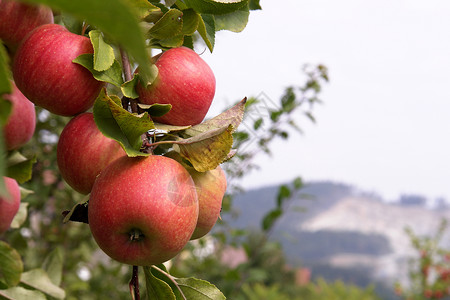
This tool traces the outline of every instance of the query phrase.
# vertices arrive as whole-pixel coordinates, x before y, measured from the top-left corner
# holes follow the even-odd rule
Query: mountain
[[[391,287],[396,280],[407,283],[408,261],[416,255],[405,230],[409,226],[416,235],[434,236],[443,218],[450,219],[450,209],[443,204],[438,210],[427,207],[425,197],[414,195],[405,195],[395,203],[388,203],[375,194],[362,191],[349,185],[332,182],[310,182],[290,200],[281,219],[277,223],[271,237],[280,241],[291,265],[299,265],[311,268],[313,277],[324,277],[332,280],[339,279],[364,286],[372,282],[381,282]],[[275,207],[278,187],[274,186],[249,191],[233,199],[234,217],[225,218],[231,225],[238,228],[260,228],[261,220],[266,213]],[[442,240],[445,247],[450,247],[450,235],[447,231]]]

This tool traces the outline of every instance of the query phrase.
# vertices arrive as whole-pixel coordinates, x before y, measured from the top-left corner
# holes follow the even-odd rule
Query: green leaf
[[[165,2],[166,6],[171,7],[174,3],[175,5],[176,0],[165,0]]]
[[[139,104],[138,105],[141,109],[149,113],[150,116],[156,117],[160,117],[164,115],[170,111],[172,107],[172,105],[170,104],[160,104],[156,103],[151,105]]]
[[[29,203],[23,202],[21,202],[17,213],[14,217],[13,219],[10,227],[16,229],[20,227],[26,220],[27,216],[28,215],[27,210]]]
[[[75,18],[71,15],[66,13],[62,13],[61,16],[61,20],[64,26],[71,32],[76,34],[80,34],[82,31],[83,25],[83,21],[79,19]]]
[[[94,70],[101,72],[106,70],[110,68],[113,64],[115,60],[114,49],[108,44],[104,41],[102,33],[98,30],[93,30],[89,32],[89,36],[94,50],[94,62],[93,64]]]
[[[45,300],[47,299],[43,293],[39,292],[39,291],[26,289],[22,287],[14,287],[4,290],[0,290],[0,296],[5,298],[6,299],[11,300],[15,300],[19,299],[24,300]]]
[[[5,155],[6,150],[4,146],[3,133],[2,127],[7,121],[12,109],[12,103],[2,98],[2,95],[11,93],[12,89],[10,80],[9,61],[9,57],[5,48],[1,42],[0,45],[0,179],[5,175]],[[0,180],[0,197],[7,193],[5,184],[3,180]]]
[[[163,40],[177,36],[182,33],[183,25],[183,12],[177,9],[171,9],[161,17],[150,29],[148,33],[150,37],[161,40]]]
[[[183,292],[186,298],[186,299],[205,300],[222,300],[226,299],[222,292],[216,287],[212,284],[206,281],[194,278],[177,278],[176,281]]]
[[[114,96],[110,97],[106,95],[106,91],[102,90],[99,96],[95,101],[93,111],[94,115],[94,119],[100,131],[106,136],[119,142],[128,155],[132,157],[150,155],[139,151],[142,145],[141,135],[152,129],[156,129],[153,122],[147,112],[139,116],[133,114],[122,108],[120,99]]]
[[[144,266],[144,271],[146,283],[146,290],[148,299],[161,300],[176,300],[176,297],[168,283],[160,279],[155,277],[152,273],[151,266]]]
[[[260,118],[256,120],[253,125],[254,130],[258,130],[261,126],[263,124],[263,120],[264,119]]]
[[[303,181],[301,177],[298,177],[294,179],[293,184],[295,189],[297,190],[301,189],[304,185]]]
[[[136,13],[139,19],[143,19],[147,17],[152,11],[159,10],[159,8],[151,4],[149,1],[145,0],[127,0],[133,7],[136,11]]]
[[[6,176],[13,178],[20,184],[24,183],[31,179],[32,175],[32,168],[34,164],[35,164],[37,160],[35,156],[31,158],[27,158],[25,157],[17,151],[14,151],[7,159],[7,164]]]
[[[173,148],[176,152],[180,153],[183,158],[187,159],[198,172],[203,172],[215,169],[218,165],[227,160],[233,143],[232,133],[233,129],[232,125],[224,126],[224,127],[204,132],[190,138],[181,140],[174,142]]]
[[[9,57],[5,48],[3,44],[1,42],[0,44],[0,95],[4,94],[8,94],[11,93],[12,89],[10,81],[9,61]]]
[[[263,230],[266,231],[271,229],[278,218],[282,215],[283,211],[280,209],[275,209],[271,211],[263,218],[262,223]]]
[[[202,14],[211,14],[215,15],[226,14],[237,10],[243,7],[248,5],[248,0],[223,0],[219,1],[213,0],[184,0],[184,2],[188,7],[192,8],[198,12]]]
[[[136,61],[139,65],[141,74],[146,81],[151,78],[152,69],[150,67],[150,59],[146,47],[144,35],[139,24],[136,10],[129,1],[119,0],[79,0],[75,1],[71,0],[26,0],[28,2],[45,4],[58,11],[69,13],[81,20],[87,20],[88,23],[95,26],[127,51]]]
[[[260,0],[249,0],[249,9],[252,10],[260,10],[263,8],[260,5]]]
[[[153,276],[163,281],[169,285],[171,289],[177,300],[182,300],[183,298],[179,288],[175,281],[173,276],[170,275],[167,269],[164,265],[165,264],[159,264],[151,267],[151,272]]]
[[[10,114],[12,110],[12,102],[4,99],[0,96],[0,126],[2,126],[6,124],[8,120]]]
[[[65,291],[51,281],[47,273],[42,269],[34,269],[27,272],[22,273],[20,282],[26,285],[42,292],[45,294],[57,299],[65,299]]]
[[[215,43],[215,31],[216,33],[215,26],[215,21],[214,16],[210,15],[201,15],[201,17],[199,20],[198,29],[197,29],[200,35],[211,52],[213,52],[213,50]]]
[[[288,186],[284,185],[281,185],[279,188],[278,194],[277,197],[277,207],[281,209],[282,207],[283,201],[291,196],[291,191]]]
[[[190,136],[194,136],[207,131],[221,128],[231,125],[233,129],[233,132],[238,128],[243,119],[246,101],[246,98],[245,98],[229,109],[215,117],[199,124],[193,126],[184,133]]]
[[[132,80],[126,82],[122,84],[120,88],[121,88],[122,94],[126,97],[130,98],[131,99],[137,99],[139,96],[136,90],[136,87],[139,82],[139,78],[138,74],[135,73],[133,76]]]
[[[13,248],[8,244],[0,240],[0,282],[5,284],[9,287],[15,286],[19,283],[23,269],[23,263],[21,259],[20,254]]]
[[[223,30],[228,30],[234,32],[240,32],[244,30],[248,22],[249,16],[249,10],[247,6],[245,6],[240,9],[236,11],[229,13],[215,16],[216,31]]]
[[[109,83],[119,87],[123,84],[122,69],[119,63],[115,59],[110,67],[103,71],[98,71],[94,69],[94,54],[88,54],[83,54],[74,59],[73,62],[81,65],[89,70],[93,74],[94,78],[100,81]]]
[[[42,267],[46,272],[52,283],[58,286],[61,284],[63,268],[64,255],[61,247],[56,247],[54,250],[47,255],[42,265]]]
[[[201,18],[199,14],[192,9],[187,9],[182,11],[183,14],[182,19],[183,17],[183,22],[182,31],[183,35],[192,35],[196,32],[199,25],[200,19]]]
[[[155,126],[157,130],[161,130],[167,132],[167,133],[177,131],[183,131],[187,129],[191,128],[191,125],[180,126],[165,124],[159,123],[155,123]]]

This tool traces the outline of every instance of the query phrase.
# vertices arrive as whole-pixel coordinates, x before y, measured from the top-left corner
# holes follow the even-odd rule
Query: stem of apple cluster
[[[126,82],[130,81],[133,77],[132,75],[131,66],[128,55],[123,49],[124,48],[120,48],[121,59],[122,61],[122,65]],[[123,96],[122,103],[123,108],[128,110],[129,106],[131,108],[131,112],[134,113],[138,113],[138,109],[137,102],[135,99],[131,99]]]
[[[140,300],[139,282],[138,275],[138,266],[133,266],[133,270],[132,277],[129,284],[130,291],[132,298],[132,300]]]

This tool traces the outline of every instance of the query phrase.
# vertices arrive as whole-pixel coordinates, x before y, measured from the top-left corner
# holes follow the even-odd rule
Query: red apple
[[[22,3],[17,1],[7,0],[0,1],[0,39],[12,50],[16,49],[19,44],[26,36],[30,32],[38,26],[46,24],[53,23],[53,14],[51,8],[41,5],[35,5]]]
[[[93,48],[89,38],[71,33],[61,25],[53,24],[47,24],[39,27],[32,31],[18,48],[14,58],[12,70],[16,85],[29,100],[55,114],[66,116],[72,116],[85,111],[92,106],[104,83],[97,81],[87,69],[71,61],[80,55],[87,53],[93,53]]]
[[[95,180],[99,173],[110,163],[114,160],[126,154],[118,142],[103,135],[97,127],[92,113],[87,112],[74,117],[64,128],[60,136],[57,148],[57,161],[60,172],[65,181],[75,190],[83,194],[88,194],[91,190]]]
[[[221,211],[223,198],[226,190],[227,184],[225,173],[219,165],[216,169],[204,172],[197,172],[194,168],[189,168],[188,170],[194,181],[197,191],[199,207],[199,215],[196,228],[190,240],[192,240],[200,238],[206,235],[213,227],[217,221]]]
[[[9,196],[5,197],[0,197],[0,234],[2,234],[8,230],[14,217],[17,213],[19,209],[21,199],[20,190],[19,186],[16,180],[8,177],[3,177]]]
[[[159,122],[174,125],[193,125],[202,122],[208,111],[214,96],[216,82],[213,72],[203,59],[194,51],[185,47],[169,49],[161,54],[155,63],[159,71],[158,76],[154,83],[147,87],[138,84],[137,90],[141,104],[152,104],[156,103],[172,105],[172,109],[166,115],[154,119]]]
[[[5,145],[7,150],[13,150],[21,147],[29,141],[34,134],[36,123],[36,118],[34,104],[27,99],[20,91],[12,81],[12,93],[3,95],[2,98],[8,100],[12,103],[12,110],[7,122],[3,129]]]
[[[89,224],[94,238],[102,250],[112,258],[120,262],[132,265],[150,265],[162,263],[172,258],[182,250],[189,240],[195,228],[198,216],[198,205],[197,196],[193,180],[184,167],[174,160],[166,157],[153,155],[153,156],[136,158],[130,157],[122,157],[113,162],[102,171],[94,184],[90,197],[88,211]]]

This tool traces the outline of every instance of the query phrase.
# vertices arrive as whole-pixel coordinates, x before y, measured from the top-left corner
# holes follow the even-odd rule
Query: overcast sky
[[[263,156],[257,161],[262,167],[261,171],[250,174],[245,181],[249,187],[285,182],[300,174],[306,180],[333,180],[354,185],[366,191],[375,191],[391,201],[403,193],[422,194],[431,198],[441,197],[450,198],[450,1],[426,0],[379,0],[375,1],[323,0],[261,0],[262,11],[252,12],[247,28],[242,33],[220,32],[216,37],[216,45],[213,55],[203,55],[216,74],[217,89],[211,112],[215,113],[244,96],[256,96],[262,92],[275,100],[279,99],[286,86],[303,84],[301,68],[305,63],[323,63],[328,67],[331,81],[325,86],[321,98],[325,103],[315,110],[317,125],[310,125],[301,118],[305,135],[277,142],[274,159],[268,160]]]

